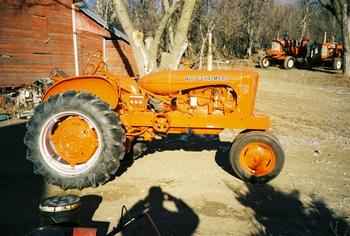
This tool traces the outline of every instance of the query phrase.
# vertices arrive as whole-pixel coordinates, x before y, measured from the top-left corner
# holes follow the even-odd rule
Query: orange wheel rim
[[[275,153],[270,145],[263,143],[259,142],[255,142],[246,145],[240,153],[240,157],[239,159],[240,165],[244,171],[248,172],[251,175],[259,177],[267,175],[271,173],[275,169],[276,163],[276,157]]]
[[[56,127],[50,137],[50,139],[56,152],[60,157],[62,159],[70,165],[74,166],[74,165],[86,163],[94,154],[98,147],[98,138],[96,132],[84,119],[79,116],[70,116],[57,123]]]

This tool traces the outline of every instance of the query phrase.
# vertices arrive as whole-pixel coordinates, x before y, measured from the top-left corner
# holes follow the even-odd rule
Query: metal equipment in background
[[[34,108],[41,103],[41,99],[46,89],[52,84],[52,80],[48,79],[43,79],[35,81],[29,85],[24,85],[20,87],[12,87],[0,88],[0,115],[8,115],[5,117],[3,117],[3,120],[12,118],[23,119],[28,119],[32,116],[34,112]]]

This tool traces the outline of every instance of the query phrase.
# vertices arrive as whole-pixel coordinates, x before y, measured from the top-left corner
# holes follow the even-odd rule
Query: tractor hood
[[[212,71],[196,70],[172,71],[162,71],[153,73],[145,76],[141,78],[138,82],[141,88],[153,93],[160,95],[164,95],[175,94],[179,92],[200,87],[213,86],[227,86],[235,88],[244,80],[253,80],[253,84],[256,84],[258,77],[258,73],[253,70],[249,69],[237,69],[233,70],[216,70]]]

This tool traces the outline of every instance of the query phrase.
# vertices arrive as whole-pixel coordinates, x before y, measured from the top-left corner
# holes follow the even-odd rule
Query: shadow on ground
[[[23,143],[23,139],[25,132],[25,124],[19,124],[0,128],[1,157],[0,174],[0,201],[1,205],[0,220],[1,235],[11,236],[14,235],[23,235],[39,224],[38,209],[39,203],[46,191],[46,185],[41,177],[33,174],[33,168],[30,162],[26,160],[26,149]]]
[[[86,195],[81,197],[81,209],[79,213],[79,227],[84,227],[93,228],[97,229],[97,236],[104,236],[107,234],[110,223],[109,222],[99,221],[95,221],[94,222],[93,217],[100,204],[103,200],[101,196],[95,195]]]
[[[236,174],[234,173],[230,163],[229,154],[232,144],[230,143],[220,142],[217,136],[199,136],[193,135],[188,137],[174,136],[170,136],[164,140],[156,141],[152,142],[147,145],[147,150],[146,154],[152,153],[160,151],[179,150],[181,149],[187,151],[197,151],[199,152],[205,150],[216,151],[215,156],[215,161],[218,166],[227,173],[233,177],[238,178]]]
[[[259,226],[257,232],[252,233],[251,236],[267,236],[274,235],[293,236],[297,235],[310,236],[350,236],[350,226],[345,216],[341,216],[329,208],[325,202],[315,196],[310,196],[310,201],[307,203],[303,203],[300,198],[300,194],[297,190],[287,193],[280,191],[269,185],[247,185],[247,192],[243,193],[232,188],[228,185],[234,193],[238,201],[244,206],[249,208],[253,211],[254,217]]]
[[[295,66],[295,69],[309,71],[326,73],[327,74],[340,74],[343,72],[341,71],[337,71],[333,69],[332,69],[328,66],[311,66],[299,64]],[[284,65],[274,64],[269,67],[275,68],[282,69],[280,70],[285,70],[283,66]],[[259,65],[255,65],[255,69],[256,68],[263,70],[267,70],[268,68],[265,69],[260,67]]]
[[[316,72],[320,72],[330,74],[338,74],[341,72],[328,68],[330,67],[320,66],[316,67],[312,66],[313,67],[308,66],[298,65],[297,68],[298,69],[312,71]]]
[[[129,225],[126,227],[121,227],[123,236],[140,235],[156,236],[161,235],[175,235],[188,236],[193,235],[199,223],[199,217],[190,206],[186,204],[183,200],[163,191],[160,186],[154,186],[149,189],[148,195],[143,199],[139,201],[126,212],[121,218],[119,225]],[[111,236],[116,234],[113,231],[108,235]],[[126,223],[130,221],[130,224]]]
[[[228,143],[220,142],[217,136],[196,136],[198,135],[182,136],[171,135],[161,140],[155,141],[145,144],[145,149],[146,151],[139,156],[140,158],[146,155],[151,154],[156,152],[169,151],[181,150],[198,152],[206,150],[212,151],[216,151],[215,157],[215,161],[217,165],[221,167],[224,171],[233,176],[237,177],[233,171],[230,164],[229,158],[229,154],[232,143]]]

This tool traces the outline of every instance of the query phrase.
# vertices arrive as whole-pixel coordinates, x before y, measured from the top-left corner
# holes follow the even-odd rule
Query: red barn
[[[62,70],[69,75],[81,75],[90,71],[93,64],[103,60],[107,65],[110,72],[134,75],[136,66],[132,55],[132,51],[125,34],[115,28],[110,26],[91,10],[83,2],[75,3],[71,0],[0,0],[0,86],[17,86],[30,83],[35,80],[49,77],[50,73],[56,68]]]

